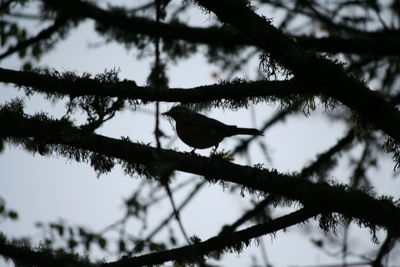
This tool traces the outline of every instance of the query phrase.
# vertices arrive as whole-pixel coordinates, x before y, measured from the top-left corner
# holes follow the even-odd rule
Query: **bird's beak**
[[[171,116],[170,115],[169,111],[162,113],[161,115],[167,116]]]

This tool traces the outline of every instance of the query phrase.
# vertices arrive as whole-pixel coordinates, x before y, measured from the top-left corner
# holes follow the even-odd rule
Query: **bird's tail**
[[[234,135],[238,134],[249,135],[262,135],[264,134],[260,131],[256,129],[252,128],[240,128],[239,127],[235,128],[235,130]]]

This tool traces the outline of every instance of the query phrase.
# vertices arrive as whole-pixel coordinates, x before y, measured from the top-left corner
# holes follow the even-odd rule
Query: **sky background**
[[[16,145],[7,144],[0,156],[0,196],[5,199],[7,207],[18,211],[20,218],[15,222],[8,221],[0,222],[0,230],[10,237],[31,236],[36,243],[43,235],[34,225],[39,221],[45,222],[63,220],[72,225],[83,225],[97,232],[124,215],[123,202],[139,184],[141,178],[125,176],[118,165],[112,172],[98,178],[88,164],[74,162],[60,156],[43,156],[26,152]],[[115,68],[120,70],[119,78],[133,80],[139,85],[144,85],[154,58],[150,57],[140,60],[136,59],[137,50],[128,50],[116,42],[107,43],[93,31],[94,25],[93,21],[87,21],[72,31],[66,40],[56,45],[54,49],[41,59],[39,65],[53,68],[60,72],[73,71],[79,74],[88,72],[94,75]],[[308,116],[296,115],[273,127],[261,139],[265,142],[273,162],[268,162],[260,150],[253,144],[250,152],[251,164],[261,163],[285,173],[299,170],[317,154],[326,150],[344,135],[346,128],[340,123],[334,123],[326,119],[327,114],[319,108]],[[226,193],[220,185],[206,185],[195,199],[181,214],[188,235],[196,235],[204,240],[218,233],[221,226],[237,219],[248,205],[246,199]],[[319,264],[339,263],[337,259],[330,258],[324,253],[314,248],[309,239],[325,237],[314,222],[303,227],[291,227],[285,232],[280,231],[274,237],[266,235],[263,239],[269,261],[276,266],[301,266]],[[127,108],[96,132],[111,137],[129,136],[131,140],[155,144],[153,132],[155,121],[153,114],[154,103],[135,111]],[[210,65],[200,52],[186,60],[168,66],[169,86],[188,88],[217,82],[212,75],[218,68]],[[248,110],[240,109],[236,111],[214,109],[206,115],[227,123],[248,127],[259,127],[279,109],[278,105],[261,103]],[[55,117],[63,116],[65,101],[51,103],[38,94],[27,98],[13,86],[0,84],[0,104],[4,103],[16,97],[24,97],[26,102],[26,112],[30,114],[45,110]],[[400,180],[392,177],[393,164],[388,156],[379,160],[380,168],[372,177],[378,194],[389,194],[399,199]],[[253,245],[241,254],[233,253],[227,254],[222,262],[223,266],[250,266],[252,254],[257,256],[260,264],[262,247]],[[366,246],[371,247],[371,236],[367,230],[355,228],[350,243],[355,251],[364,252]],[[153,217],[149,219],[149,229],[172,210],[168,202],[161,202],[154,207]],[[345,158],[341,160],[342,167],[332,175],[333,179],[346,181],[351,172]],[[192,11],[190,18],[193,25],[205,26],[210,18],[199,11]],[[0,62],[0,67],[19,70],[22,64],[16,55]],[[171,138],[175,136],[173,125],[162,117],[161,129]],[[242,78],[254,78],[258,65],[257,56],[253,63],[243,74]],[[237,138],[231,138],[220,145],[219,149],[232,149],[237,142]],[[177,139],[172,145],[173,149],[186,152],[192,150]],[[189,178],[187,174],[176,173],[175,184]],[[187,190],[174,196],[177,204],[186,196]],[[173,104],[161,102],[161,111],[167,111]],[[74,116],[76,123],[82,122],[83,115],[78,112]],[[237,157],[235,163],[247,164],[249,159]],[[276,209],[275,215],[286,214],[289,209]],[[34,30],[39,24],[34,21],[26,21]],[[11,262],[0,261],[0,266],[14,266]],[[357,157],[362,149],[356,148],[351,154]],[[197,151],[203,155],[209,155],[209,149]],[[138,226],[132,223],[128,228],[135,232]],[[172,140],[164,139],[162,143],[164,147]],[[159,234],[160,240],[167,234],[165,230]],[[252,111],[256,118],[254,122],[251,116]],[[275,14],[266,14],[269,18]],[[177,236],[182,235],[176,230]],[[93,44],[99,45],[93,49]]]

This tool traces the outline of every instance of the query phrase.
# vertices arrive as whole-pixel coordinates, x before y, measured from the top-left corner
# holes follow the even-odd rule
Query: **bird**
[[[237,135],[251,135],[256,136],[263,135],[262,131],[252,128],[243,128],[232,125],[227,125],[219,121],[195,112],[184,106],[175,106],[168,111],[161,114],[167,116],[168,116],[175,120],[176,126],[176,131],[179,138],[187,145],[193,148],[192,153],[197,149],[206,149],[214,146],[216,150],[220,142],[226,137]]]

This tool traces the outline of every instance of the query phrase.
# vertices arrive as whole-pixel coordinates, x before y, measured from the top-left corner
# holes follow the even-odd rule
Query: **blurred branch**
[[[153,7],[154,5],[155,7],[156,1],[151,1],[153,2],[146,3],[134,8],[130,9],[129,11],[130,13],[134,13],[136,12],[145,10]]]
[[[284,120],[289,114],[294,112],[300,105],[298,104],[294,104],[282,110],[277,112],[273,117],[266,121],[262,127],[260,129],[261,132],[265,132],[268,128],[275,124]],[[245,152],[249,145],[252,140],[256,139],[256,136],[252,136],[244,140],[241,140],[240,142],[235,148],[232,153],[232,154]]]
[[[366,142],[363,148],[363,152],[362,152],[360,157],[357,161],[355,168],[351,177],[350,178],[349,186],[353,187],[354,188],[366,187],[370,187],[369,181],[368,180],[366,176],[367,169],[366,166],[369,163],[370,159],[371,149],[368,143],[369,142]]]
[[[372,263],[372,267],[381,267],[385,265],[382,262],[384,257],[387,256],[394,247],[396,243],[399,239],[399,237],[394,236],[389,232],[387,235],[385,240],[381,246],[375,259]]]
[[[68,18],[63,16],[61,16],[56,19],[52,25],[38,33],[36,36],[25,40],[23,40],[16,44],[15,46],[8,48],[8,50],[1,54],[0,55],[0,60],[5,58],[10,55],[14,53],[22,50],[25,49],[30,46],[41,41],[48,39],[61,28],[68,22]]]
[[[174,193],[175,193],[181,189],[185,188],[186,186],[194,183],[197,179],[197,177],[193,176],[192,178],[177,185],[173,188],[170,190]],[[167,197],[168,197],[167,194],[163,194],[163,195],[156,197],[152,198],[149,200],[148,200],[147,204],[144,205],[146,206],[150,206],[155,204]]]
[[[300,173],[300,176],[304,177],[308,177],[314,174],[319,174],[317,175],[321,178],[318,180],[322,181],[322,177],[326,170],[326,166],[331,168],[336,164],[332,164],[334,159],[333,157],[350,145],[355,138],[355,134],[354,129],[350,129],[344,137],[337,141],[335,145],[323,153],[317,155],[317,159],[311,163],[306,167],[303,168]]]
[[[232,45],[249,44],[240,34],[233,35],[225,31],[221,31],[219,27],[210,27],[206,28],[198,27],[189,27],[184,24],[175,22],[173,23],[157,23],[153,20],[143,17],[127,16],[119,12],[107,11],[91,3],[78,0],[41,0],[53,8],[58,11],[65,11],[67,10],[76,16],[80,17],[93,19],[104,27],[126,32],[128,34],[143,34],[154,38],[159,35],[161,38],[169,40],[183,40],[195,43],[217,44],[224,45],[231,47]],[[243,38],[238,38],[240,36]]]
[[[171,212],[165,219],[160,222],[158,226],[153,229],[143,240],[143,242],[147,242],[151,240],[163,227],[167,225],[169,221],[173,218],[175,214],[174,213],[176,212]],[[192,190],[181,203],[176,209],[179,212],[185,207],[200,190],[205,184],[205,182],[201,182],[197,184],[196,184],[194,188]]]
[[[297,211],[265,223],[250,227],[244,230],[232,233],[219,235],[202,242],[196,243],[192,245],[169,250],[131,258],[124,258],[118,261],[105,264],[102,266],[109,267],[139,266],[161,264],[165,262],[174,260],[176,261],[183,260],[186,262],[196,261],[206,255],[214,251],[220,251],[224,249],[229,249],[240,250],[244,245],[246,246],[250,243],[251,239],[280,230],[305,221],[317,215],[318,211],[314,209],[303,208]]]
[[[325,6],[315,1],[309,1],[307,0],[296,3],[293,3],[296,1],[285,1],[273,0],[271,1],[264,1],[269,5],[280,8],[286,11],[291,14],[299,14],[303,15],[307,17],[313,21],[318,21],[331,29],[338,31],[349,33],[367,33],[359,29],[356,29],[345,24],[339,23],[334,23],[333,14],[331,19],[326,15],[322,14],[321,12],[317,10],[317,6],[320,8]]]
[[[142,181],[142,185],[138,187],[136,192],[131,195],[125,202],[128,206],[126,214],[124,214],[121,218],[110,224],[106,226],[101,230],[96,233],[99,235],[103,234],[106,232],[115,228],[120,225],[123,225],[129,218],[132,214],[132,213],[129,207],[129,202],[133,201],[136,202],[141,188],[144,183],[144,181]],[[141,206],[146,208],[146,209],[164,199],[169,196],[167,194],[163,194],[163,195],[157,197],[151,198],[144,203],[145,204],[141,204]],[[179,184],[170,190],[174,193],[190,184],[191,184],[197,180],[197,177],[192,177],[192,179],[190,179]],[[181,209],[184,207],[180,207],[177,209]]]
[[[0,238],[0,254],[6,258],[11,258],[14,262],[16,266],[32,266],[32,265],[44,267],[51,267],[55,266],[66,267],[74,266],[79,267],[94,267],[99,265],[92,264],[86,259],[81,258],[76,254],[70,254],[63,251],[53,251],[44,247],[37,249],[32,248],[26,244],[20,244],[17,242],[9,242],[1,233]]]
[[[335,23],[332,16],[332,18],[331,18],[321,12],[313,5],[313,1],[311,1],[305,0],[307,1],[303,1],[304,6],[308,7],[312,12],[315,16],[313,17],[316,18],[322,23],[326,25],[327,27],[347,32],[356,33],[362,33],[364,32],[360,30],[353,27],[351,27],[345,24],[339,23]]]
[[[152,37],[159,36],[166,40],[183,40],[191,43],[206,44],[212,46],[218,46],[225,48],[247,45],[253,46],[258,44],[253,42],[236,30],[229,27],[221,27],[213,26],[205,28],[203,27],[190,27],[185,24],[176,22],[170,23],[158,23],[145,17],[125,16],[119,12],[106,11],[91,3],[78,0],[41,0],[44,2],[52,4],[55,9],[60,10],[69,10],[76,16],[93,19],[102,25],[105,29],[123,31],[126,36],[138,34],[143,34]],[[365,33],[359,36],[351,38],[329,37],[321,38],[297,36],[290,36],[300,45],[304,48],[322,52],[341,53],[367,54],[372,53],[379,55],[400,55],[400,39],[396,32],[385,31],[383,32],[373,32]]]
[[[251,209],[246,212],[239,218],[233,223],[229,225],[223,227],[220,233],[220,235],[224,235],[233,233],[238,227],[257,215],[264,210],[267,205],[271,204],[272,201],[276,198],[270,195],[269,195],[261,201]]]
[[[183,225],[182,221],[180,217],[180,209],[176,207],[175,200],[174,202],[173,196],[170,189],[169,184],[165,183],[166,185],[165,187],[171,204],[173,211],[173,216],[177,222],[180,230],[184,238],[188,244],[191,244],[191,242],[185,229]]]

